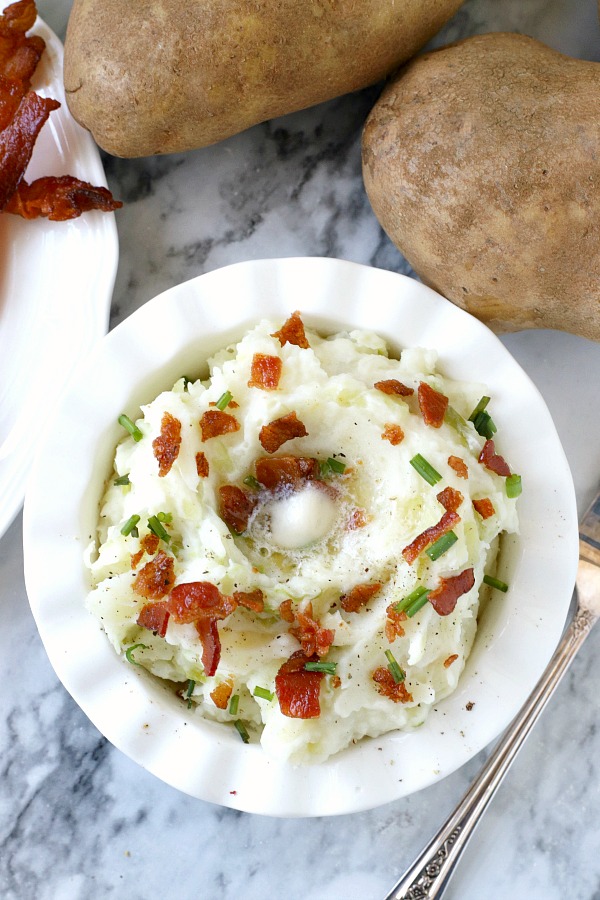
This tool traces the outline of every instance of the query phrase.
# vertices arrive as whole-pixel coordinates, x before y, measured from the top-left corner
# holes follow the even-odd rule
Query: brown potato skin
[[[421,48],[463,3],[459,0],[199,0],[74,0],[65,41],[64,76],[67,101],[74,118],[91,131],[98,144],[112,155],[133,157],[182,151],[212,144],[260,122],[307,107],[376,82]]]
[[[363,175],[368,196],[381,225],[424,282],[499,332],[533,328],[559,329],[600,341],[600,64],[571,59],[530,38],[514,34],[495,33],[474,37],[411,61],[386,88],[367,119],[363,135]]]

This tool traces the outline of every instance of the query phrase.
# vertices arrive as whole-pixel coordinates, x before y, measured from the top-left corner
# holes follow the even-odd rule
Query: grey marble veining
[[[96,900],[100,898],[204,900],[273,898],[277,900],[375,900],[382,897],[454,806],[483,761],[484,753],[437,785],[379,809],[332,819],[282,820],[237,813],[184,796],[147,774],[102,738],[58,682],[48,662],[29,611],[22,574],[21,523],[19,518],[0,542],[0,769],[0,899],[5,900]],[[155,294],[183,280],[228,263],[270,256],[307,255],[336,256],[410,274],[410,268],[379,229],[361,184],[360,137],[363,121],[379,91],[377,87],[251,129],[214,147],[171,157],[123,161],[104,157],[110,187],[126,203],[118,216],[120,260],[110,324],[114,325]],[[534,731],[479,828],[450,886],[447,900],[598,900],[600,896],[600,833],[599,632],[592,635]],[[502,339],[541,390],[554,417],[573,471],[580,510],[589,499],[600,474],[600,420],[597,397],[600,380],[600,346],[566,334],[526,331]],[[469,0],[432,44],[490,30],[519,30],[580,58],[600,60],[600,30],[596,0]],[[38,0],[40,14],[63,37],[71,0]]]

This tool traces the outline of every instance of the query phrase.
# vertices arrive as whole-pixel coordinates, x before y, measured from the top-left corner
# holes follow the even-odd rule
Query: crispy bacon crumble
[[[266,390],[277,390],[282,372],[282,361],[279,357],[267,355],[259,353],[255,353],[251,365],[251,374],[248,386]]]
[[[307,662],[316,661],[317,657],[306,655],[302,649],[294,653],[280,668],[275,678],[275,690],[281,712],[284,716],[301,719],[318,718],[320,714],[320,703],[319,699],[321,684],[324,676],[322,672],[306,671],[305,666]]]
[[[410,396],[414,394],[414,389],[407,386],[398,380],[394,379],[389,379],[377,382],[374,384],[374,388],[388,395],[404,397]]]
[[[264,450],[269,453],[274,453],[285,443],[290,440],[307,436],[308,433],[303,423],[299,420],[295,411],[281,417],[262,427],[259,434],[259,440]]]
[[[182,439],[181,434],[181,422],[167,411],[163,414],[161,422],[161,431],[159,436],[153,440],[152,445],[154,455],[159,465],[159,477],[163,477],[168,474],[179,454]]]
[[[467,465],[465,463],[461,458],[453,455],[448,457],[448,465],[454,470],[458,477],[465,479],[467,479],[469,474]]]
[[[344,611],[353,613],[357,612],[368,603],[368,601],[380,591],[382,584],[378,582],[374,583],[369,583],[359,584],[355,586],[346,594],[340,597],[340,604]]]
[[[379,693],[396,703],[400,702],[405,703],[413,701],[413,696],[407,689],[404,682],[396,683],[391,673],[387,667],[382,666],[375,669],[372,675],[373,680]]]
[[[310,346],[306,337],[304,326],[299,311],[295,311],[285,322],[279,331],[275,332],[272,336],[278,338],[282,347],[287,343],[298,346],[302,349],[308,349]]]
[[[206,442],[207,440],[227,434],[237,432],[240,428],[240,423],[233,415],[217,409],[210,409],[204,412],[200,420],[201,438],[202,442]]]
[[[491,517],[495,514],[495,509],[491,500],[487,498],[473,499],[472,504],[477,513],[485,520]]]
[[[133,584],[134,592],[150,600],[159,600],[168,594],[175,580],[173,558],[160,549],[157,554],[139,571]]]
[[[389,441],[391,445],[395,446],[401,443],[404,439],[404,432],[400,426],[396,424],[386,423],[382,435],[381,434],[382,439]]]
[[[425,382],[420,382],[418,389],[418,402],[425,424],[437,428],[441,428],[449,402],[447,397],[441,393],[435,390]]]

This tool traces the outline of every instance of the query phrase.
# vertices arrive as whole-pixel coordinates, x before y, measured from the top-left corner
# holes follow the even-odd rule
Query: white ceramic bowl
[[[62,683],[100,731],[118,748],[164,781],[196,797],[241,810],[280,816],[336,815],[378,806],[429,785],[462,765],[504,729],[536,683],[559,640],[572,594],[577,560],[577,517],[571,476],[551,418],[539,392],[490,330],[415,280],[389,272],[331,259],[300,258],[245,262],[208,273],[163,293],[138,310],[104,338],[71,383],[38,453],[26,495],[24,529],[26,583],[32,610],[50,659]],[[95,531],[99,500],[121,432],[116,419],[123,410],[135,418],[140,406],[167,388],[184,372],[196,370],[209,355],[240,336],[264,315],[282,321],[297,308],[308,325],[327,333],[354,326],[376,330],[397,350],[409,345],[437,348],[441,371],[452,378],[480,381],[489,387],[504,452],[523,479],[524,491],[520,501],[521,536],[505,543],[500,575],[512,585],[507,595],[496,596],[483,612],[474,648],[456,692],[432,711],[425,725],[414,731],[365,740],[315,767],[295,767],[270,760],[258,745],[243,745],[234,729],[202,720],[142,671],[119,658],[83,604],[89,586],[82,555]]]

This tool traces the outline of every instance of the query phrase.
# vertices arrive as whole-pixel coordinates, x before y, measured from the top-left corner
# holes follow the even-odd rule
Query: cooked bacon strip
[[[159,436],[153,440],[152,445],[154,455],[159,465],[159,477],[163,477],[168,474],[179,454],[182,439],[181,436],[181,422],[168,411],[163,414],[161,422],[161,432]]]
[[[440,579],[440,586],[429,594],[428,599],[432,606],[440,616],[446,616],[452,613],[455,608],[458,598],[469,591],[473,586],[475,582],[474,572],[473,568],[468,568],[458,575]]]
[[[456,523],[460,521],[460,517],[456,512],[450,511],[446,511],[442,516],[438,523],[426,529],[420,534],[408,545],[402,550],[402,554],[408,564],[412,564],[422,552],[439,538],[451,530]]]
[[[255,589],[254,591],[248,592],[234,592],[232,596],[234,601],[239,605],[256,612],[260,612],[264,611],[264,595],[261,589]]]
[[[264,457],[257,460],[255,466],[257,480],[266,488],[274,491],[284,487],[290,487],[296,490],[306,481],[311,481],[317,478],[319,474],[319,465],[317,459],[289,455],[278,457]]]
[[[494,515],[495,511],[492,501],[488,498],[480,498],[472,501],[473,506],[476,511],[484,520]]]
[[[289,629],[291,634],[299,640],[303,651],[308,656],[325,656],[329,650],[335,637],[335,630],[322,628],[318,621],[313,618],[312,604],[308,603],[304,612],[296,611],[296,624]]]
[[[447,407],[449,402],[447,397],[434,389],[425,382],[420,382],[418,389],[418,399],[419,405],[425,424],[437,428],[441,427]]]
[[[387,617],[384,630],[388,643],[393,643],[396,638],[404,635],[405,631],[403,624],[408,618],[406,612],[395,610],[393,604],[386,608]]]
[[[413,697],[406,688],[404,682],[396,683],[391,673],[388,668],[383,666],[378,668],[372,673],[372,678],[375,683],[379,693],[395,702],[407,703],[413,701]]]
[[[10,124],[0,134],[0,209],[4,209],[9,199],[16,189],[29,163],[38,134],[52,111],[61,105],[53,99],[41,97],[31,90],[23,98]]]
[[[161,637],[165,637],[170,616],[167,607],[166,601],[159,601],[146,604],[139,613],[137,620],[138,625],[145,628]]]
[[[481,451],[478,461],[491,471],[501,476],[508,476],[511,474],[510,469],[503,457],[496,454],[494,441],[490,439],[486,441]]]
[[[217,620],[213,618],[203,618],[198,620],[194,623],[202,645],[202,654],[201,658],[206,675],[211,676],[215,674],[220,660],[221,650],[221,644],[218,629]]]
[[[292,439],[307,436],[308,433],[304,425],[298,418],[295,412],[290,413],[275,420],[261,428],[259,435],[259,440],[263,448],[266,452],[273,453],[277,451],[283,444]]]
[[[300,317],[300,313],[296,310],[286,321],[278,332],[270,336],[279,338],[281,347],[288,343],[298,346],[303,349],[308,349],[310,346],[306,337],[303,323]]]
[[[452,455],[448,457],[448,464],[455,472],[459,477],[466,479],[468,478],[468,468],[464,461],[459,457]]]
[[[45,42],[38,36],[26,36],[26,32],[34,25],[37,14],[35,3],[31,0],[25,0],[9,5],[0,17],[0,73],[11,80],[21,83],[23,93],[30,88],[30,80],[45,49]]]
[[[308,661],[317,661],[315,657],[308,656],[300,649],[292,655],[280,668],[275,678],[275,690],[279,703],[281,713],[287,717],[303,719],[316,718],[320,716],[320,708],[319,695],[323,673],[306,671],[304,667]]]
[[[35,0],[18,0],[6,7],[0,17],[0,34],[4,35],[7,34],[25,33],[34,25],[37,15]]]
[[[233,690],[233,682],[229,680],[226,680],[217,685],[214,690],[210,692],[210,696],[217,708],[222,709],[226,709]]]
[[[207,458],[203,452],[198,452],[195,457],[197,473],[199,477],[206,478],[209,474],[209,464]]]
[[[234,532],[238,534],[245,532],[248,526],[248,522],[256,504],[256,500],[250,494],[239,487],[234,485],[224,485],[219,488],[220,508],[220,513],[221,517],[227,526]]]
[[[0,74],[0,131],[4,130],[9,124],[13,118],[24,94],[26,90],[22,82],[9,80]]]
[[[167,602],[167,607],[176,622],[183,624],[187,624],[208,618],[219,620],[224,619],[236,609],[237,605],[233,598],[222,594],[216,586],[209,582],[190,582],[177,585],[172,589]]]
[[[459,491],[449,486],[436,495],[436,498],[445,509],[449,512],[456,512],[462,503],[464,498],[460,491]]]
[[[394,379],[389,379],[377,382],[374,384],[374,388],[388,395],[406,397],[410,396],[414,393],[414,389],[407,386],[398,380]]]
[[[295,615],[292,606],[292,599],[287,599],[281,603],[279,607],[279,614],[281,619],[291,624],[295,621]]]
[[[382,435],[381,434],[382,439],[387,440],[394,446],[400,444],[403,440],[405,435],[401,427],[396,424],[386,423]]]
[[[248,387],[254,387],[265,390],[276,390],[282,373],[282,360],[278,357],[259,353],[255,353],[251,365],[251,376],[248,382]]]
[[[140,541],[140,547],[139,551],[131,556],[131,565],[132,569],[136,569],[145,552],[146,553],[151,556],[157,551],[160,541],[157,535],[149,531]]]
[[[458,654],[453,654],[449,656],[444,660],[443,665],[445,668],[449,668],[458,658]]]
[[[371,598],[378,593],[382,586],[379,582],[355,585],[347,594],[340,596],[340,604],[345,612],[357,613],[362,607],[366,605]]]
[[[240,429],[240,423],[235,417],[223,411],[215,409],[210,409],[204,412],[200,420],[201,437],[202,443],[212,438],[235,432]]]
[[[173,558],[161,550],[140,571],[136,577],[133,586],[133,591],[149,600],[159,600],[168,594],[175,580]]]
[[[110,191],[104,187],[95,187],[89,183],[68,175],[61,176],[48,176],[37,179],[30,184],[24,181],[20,183],[6,205],[3,211],[18,215],[25,219],[47,218],[51,221],[66,221],[79,217],[82,213],[94,210],[110,212],[122,207],[122,202],[114,200]]]

